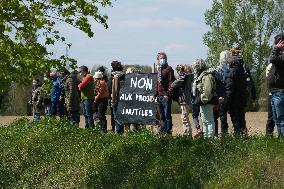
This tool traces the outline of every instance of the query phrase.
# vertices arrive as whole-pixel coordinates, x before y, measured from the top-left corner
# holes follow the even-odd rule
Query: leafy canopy
[[[272,38],[281,31],[283,27],[284,13],[283,0],[214,0],[211,9],[206,11],[205,16],[205,22],[211,29],[203,36],[204,43],[209,47],[208,56],[208,61],[211,65],[216,66],[219,64],[219,56],[220,52],[231,48],[237,44],[242,48],[244,61],[249,65],[254,75],[256,86],[261,86],[261,85],[264,80],[264,72],[271,50]],[[257,87],[257,95],[260,95],[260,87]]]
[[[58,67],[64,65],[67,61],[71,62],[73,68],[76,64],[76,60],[63,56],[56,58],[52,58],[53,53],[48,50],[48,46],[53,45],[57,42],[63,43],[69,46],[65,41],[65,39],[55,27],[60,24],[66,23],[84,32],[90,37],[94,36],[91,26],[92,21],[98,22],[107,29],[107,15],[101,13],[99,9],[112,6],[111,0],[5,0],[0,2],[0,78],[1,82],[0,89],[0,95],[5,92],[12,81],[19,83],[27,83],[37,75],[52,67]],[[37,41],[40,38],[43,42]]]

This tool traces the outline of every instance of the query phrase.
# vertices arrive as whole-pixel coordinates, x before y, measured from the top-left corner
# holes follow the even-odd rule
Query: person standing
[[[170,134],[172,133],[172,119],[171,112],[172,98],[171,100],[172,91],[170,90],[170,86],[171,86],[175,79],[174,75],[174,71],[167,61],[167,55],[163,52],[159,53],[157,57],[158,65],[157,74],[158,80],[156,84],[156,93],[153,98],[158,98],[157,100],[159,105],[160,115],[163,122],[163,125],[160,130],[161,133]]]
[[[88,68],[85,66],[81,66],[79,69],[80,75],[84,76],[82,81],[78,86],[78,87],[81,92],[81,96],[83,112],[85,119],[85,128],[87,128],[94,127],[93,108],[94,100],[95,96],[94,91],[95,88],[94,81],[93,77],[89,74]]]
[[[246,123],[245,118],[245,110],[247,95],[247,77],[243,68],[243,65],[237,60],[233,57],[231,53],[230,52],[227,56],[228,64],[229,68],[225,83],[226,94],[225,95],[225,99],[226,106],[231,118],[231,120],[233,124],[235,134],[240,135],[246,135],[247,133]]]
[[[33,87],[31,103],[32,102],[33,117],[33,121],[39,121],[40,119],[40,112],[42,111],[43,105],[43,101],[42,90],[41,86],[42,86],[41,82],[37,79],[33,80]]]
[[[97,109],[97,118],[98,116],[100,126],[102,131],[105,133],[107,132],[107,125],[106,112],[108,104],[109,93],[106,81],[105,81],[103,73],[98,71],[97,73],[96,71],[94,76],[95,82],[96,90],[95,95],[95,109]]]
[[[52,86],[52,81],[50,77],[50,73],[48,72],[47,71],[44,75],[44,79],[42,87],[43,93],[44,110],[46,116],[50,117],[51,115],[52,104],[51,103],[51,91],[50,93]]]
[[[274,37],[274,46],[272,52],[270,56],[270,61],[273,65],[271,69],[272,75],[271,73],[268,77],[268,83],[269,89],[272,95],[271,96],[271,101],[273,117],[275,123],[277,127],[279,137],[284,138],[284,35],[280,34]]]
[[[67,113],[68,120],[69,120],[71,124],[79,126],[80,118],[80,98],[78,92],[78,85],[77,80],[78,82],[77,75],[75,74],[71,74],[67,69],[63,69],[61,73],[64,78],[63,77],[64,84],[64,88],[65,96],[64,96]]]
[[[118,134],[122,134],[124,131],[124,125],[120,124],[116,118],[116,113],[118,105],[119,98],[120,82],[122,80],[125,78],[125,74],[123,72],[123,67],[119,61],[114,61],[111,63],[112,69],[112,80],[110,88],[111,88],[111,101],[112,113],[114,121],[115,127],[115,132]]]
[[[197,59],[194,64],[193,68],[198,77],[196,81],[198,93],[197,91],[197,102],[200,106],[201,119],[202,119],[204,137],[206,138],[210,138],[214,137],[215,133],[215,125],[213,112],[214,96],[216,88],[215,80],[214,75],[214,71],[209,69],[208,68],[204,60],[202,59]]]
[[[62,80],[59,76],[57,72],[57,69],[52,69],[50,75],[52,81],[51,96],[51,115],[52,117],[56,117],[57,115],[61,118],[65,117],[64,116],[64,102],[62,98],[64,86],[62,82]]]
[[[191,95],[192,85],[194,78],[194,76],[190,67],[186,65],[177,65],[176,70],[179,76],[178,77],[171,85],[171,90],[177,90],[179,93],[179,102],[181,109],[181,118],[183,126],[183,131],[182,135],[185,136],[192,136],[192,130],[191,125],[189,119],[189,113],[191,102]]]
[[[231,61],[232,55],[231,57],[231,52],[227,50],[220,52],[220,63],[216,70],[216,82],[220,81],[219,82],[219,86],[221,87],[216,87],[216,92],[219,98],[219,114],[221,125],[221,133],[224,134],[228,134],[228,129],[227,112],[227,105],[225,101],[222,99],[225,99],[226,93],[225,84],[226,78],[228,74],[229,70],[228,66],[228,62]],[[217,125],[214,126],[217,127]]]
[[[256,99],[256,90],[254,81],[250,70],[248,65],[245,62],[242,57],[242,49],[237,45],[236,47],[231,49],[232,54],[234,59],[238,61],[243,67],[245,74],[246,78],[247,94],[247,98],[250,97],[254,103]]]
[[[199,123],[200,107],[201,106],[197,104],[197,91],[198,93],[196,82],[197,76],[195,72],[194,75],[194,81],[192,85],[191,103],[192,107],[192,116],[195,128],[196,128],[196,135],[193,137],[198,138],[203,136],[203,133]]]

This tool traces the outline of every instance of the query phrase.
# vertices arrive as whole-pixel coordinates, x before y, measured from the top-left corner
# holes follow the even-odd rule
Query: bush
[[[244,138],[225,137],[221,139],[209,140],[202,139],[194,140],[188,137],[172,137],[168,136],[158,137],[147,131],[136,133],[130,133],[120,136],[110,133],[104,134],[95,129],[82,129],[76,128],[63,121],[49,120],[44,120],[38,123],[31,123],[23,119],[15,122],[8,127],[0,127],[0,152],[0,188],[7,188],[282,188],[284,181],[284,154],[283,141],[277,139],[261,137]]]

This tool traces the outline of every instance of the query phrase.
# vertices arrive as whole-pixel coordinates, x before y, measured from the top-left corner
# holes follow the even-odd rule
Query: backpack
[[[211,104],[216,105],[219,103],[219,97],[217,93],[217,90],[221,90],[218,88],[221,88],[223,86],[222,83],[216,76],[217,75],[215,71],[214,73],[209,73],[214,77],[212,77],[214,81],[214,86],[212,86],[211,94],[213,94],[209,101],[205,104]],[[200,106],[204,104],[201,100],[201,94],[199,90],[196,90],[195,99],[195,104]],[[218,85],[217,83],[218,81]]]
[[[180,102],[180,98],[184,95],[183,94],[182,88],[178,88],[178,89],[173,90],[171,98],[172,100],[178,102],[179,103]]]
[[[250,75],[250,70],[248,66],[247,67],[247,63],[246,65],[244,61],[240,56],[237,56],[236,59],[238,62],[242,64],[244,71],[244,72],[246,76],[246,80],[249,84],[250,82],[251,82]],[[248,83],[248,87],[249,85]]]

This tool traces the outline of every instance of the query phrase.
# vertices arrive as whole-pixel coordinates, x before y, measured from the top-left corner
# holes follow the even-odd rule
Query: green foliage
[[[213,0],[213,4],[211,9],[206,11],[205,16],[205,23],[210,27],[210,31],[204,35],[204,43],[209,47],[208,56],[208,62],[213,66],[217,66],[219,63],[219,55],[221,51],[229,49],[235,44],[239,44],[243,50],[242,56],[251,69],[255,80],[256,86],[260,86],[263,81],[264,83],[265,76],[264,71],[268,62],[268,58],[271,51],[272,37],[283,29],[283,0],[250,0],[246,1],[240,0]],[[261,88],[257,87],[257,96],[259,97]]]
[[[70,47],[71,45],[66,43],[64,38],[56,28],[59,24],[66,23],[77,28],[85,33],[92,38],[94,34],[91,28],[91,21],[94,20],[108,29],[107,22],[108,16],[100,13],[99,8],[111,6],[111,0],[66,0],[16,0],[6,1],[0,1],[0,71],[0,80],[6,82],[4,86],[1,81],[0,90],[0,95],[5,93],[9,84],[13,81],[20,83],[27,83],[39,74],[53,67],[57,67],[64,66],[67,62],[71,62],[72,69],[76,66],[76,60],[64,56],[54,59],[53,53],[49,51],[47,47],[58,42],[64,43]],[[42,42],[38,42],[39,37]]]
[[[260,138],[254,137],[245,139],[241,138],[227,137],[217,140],[193,140],[187,137],[158,137],[147,131],[136,133],[131,133],[121,136],[110,133],[106,134],[101,133],[95,129],[78,129],[64,121],[48,120],[37,123],[29,123],[26,119],[21,119],[9,126],[0,128],[0,161],[0,188],[7,188],[282,188],[284,181],[284,155],[283,140],[268,138]]]
[[[123,65],[124,70],[125,72],[128,68],[133,67],[141,73],[152,73],[152,67],[148,65],[141,65],[135,64],[133,65]]]

